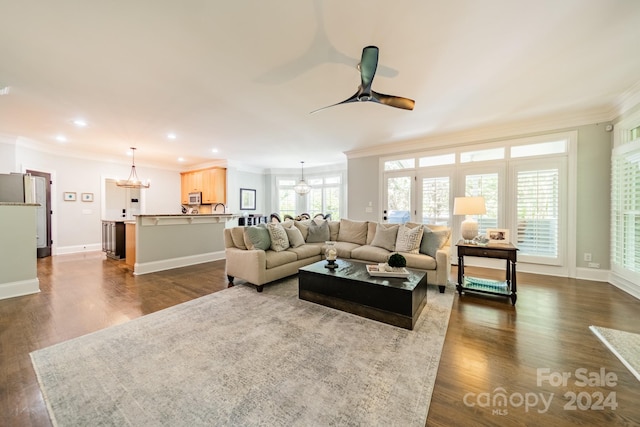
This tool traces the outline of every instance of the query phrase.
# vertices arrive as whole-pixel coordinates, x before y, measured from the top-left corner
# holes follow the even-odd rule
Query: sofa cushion
[[[266,259],[266,268],[268,269],[276,267],[297,261],[297,255],[293,252],[287,250],[278,252],[270,250],[265,251]]]
[[[395,224],[384,224],[378,223],[376,229],[374,237],[370,245],[378,247],[383,248],[389,251],[394,251],[396,242],[399,225]]]
[[[407,263],[406,267],[424,270],[435,270],[437,266],[436,260],[433,258],[424,254],[416,253],[404,253],[402,254],[405,258]]]
[[[337,241],[338,239],[339,230],[340,226],[340,221],[329,221],[330,236],[330,240],[333,241]]]
[[[311,221],[308,226],[308,234],[305,242],[312,243],[323,243],[330,240],[330,233],[328,221],[323,220],[320,222]]]
[[[346,259],[352,258],[352,251],[357,248],[362,246],[354,243],[339,241],[335,243],[335,247],[337,251],[338,258],[348,258]]]
[[[424,230],[419,252],[430,256],[435,258],[437,251],[443,247],[444,247],[449,238],[450,234],[450,230],[449,229],[433,231],[428,227],[424,227]]]
[[[294,226],[298,228],[300,230],[303,237],[306,240],[308,236],[308,229],[311,222],[311,220],[304,220],[302,221],[298,220],[294,220],[293,222]]]
[[[405,226],[403,223],[399,228],[397,237],[396,242],[396,251],[400,252],[413,253],[419,253],[419,250],[423,232],[423,227],[421,226],[412,228]]]
[[[290,244],[287,234],[281,223],[273,222],[267,223],[267,228],[271,241],[270,249],[271,249],[277,252],[283,251],[289,248]]]
[[[247,249],[244,238],[244,227],[232,227],[230,230],[232,241],[235,247],[243,250]]]
[[[245,244],[248,249],[257,249],[266,250],[270,248],[271,244],[269,233],[265,226],[252,226],[244,228],[244,236]]]
[[[289,227],[283,227],[286,233],[291,247],[296,248],[305,244],[305,241],[300,230],[294,226]]]
[[[387,262],[389,255],[390,257],[391,252],[383,248],[375,246],[367,245],[363,245],[352,250],[351,252],[352,258],[369,262],[378,263],[382,263]]]
[[[300,260],[320,255],[323,253],[323,244],[317,243],[312,243],[310,244],[305,244],[301,246],[288,248],[288,251],[295,253],[297,255],[297,259]]]
[[[356,221],[345,219],[340,219],[340,225],[338,235],[338,241],[354,243],[357,244],[362,245],[366,244],[367,236],[368,226],[366,221]]]
[[[378,223],[370,221],[369,223],[368,221],[368,228],[366,244],[370,245],[374,238]]]

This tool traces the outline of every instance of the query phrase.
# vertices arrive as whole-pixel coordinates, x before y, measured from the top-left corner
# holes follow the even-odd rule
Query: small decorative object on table
[[[367,265],[367,271],[371,276],[392,277],[407,278],[409,274],[405,267],[406,265],[406,258],[398,253],[394,253],[389,258],[387,263],[380,263],[377,265]]]
[[[488,246],[489,242],[489,238],[484,235],[477,235],[473,240],[473,244],[480,246]]]
[[[337,250],[335,247],[336,242],[332,241],[325,242],[325,246],[326,244],[325,253],[325,258],[327,261],[326,268],[333,269],[337,268],[336,260],[337,258]]]

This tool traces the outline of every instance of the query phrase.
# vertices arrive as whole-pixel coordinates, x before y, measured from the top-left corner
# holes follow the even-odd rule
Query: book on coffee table
[[[371,276],[382,277],[388,277],[405,278],[409,277],[409,272],[404,268],[397,268],[392,271],[381,270],[377,265],[366,265],[367,271]]]

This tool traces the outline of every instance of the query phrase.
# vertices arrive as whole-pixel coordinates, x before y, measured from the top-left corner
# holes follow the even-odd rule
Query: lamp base
[[[461,225],[461,235],[463,239],[467,242],[472,241],[478,234],[478,224],[475,220],[471,219],[465,219]]]

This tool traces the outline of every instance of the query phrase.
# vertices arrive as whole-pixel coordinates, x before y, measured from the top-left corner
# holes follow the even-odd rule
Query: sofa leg
[[[257,288],[257,292],[261,293],[263,290],[263,285],[258,285]]]
[[[234,285],[233,280],[234,280],[234,276],[227,275],[228,281],[229,281],[228,286],[229,287],[227,288],[235,286]]]
[[[444,293],[445,291],[445,286],[443,285],[439,285],[439,291],[440,293]]]

